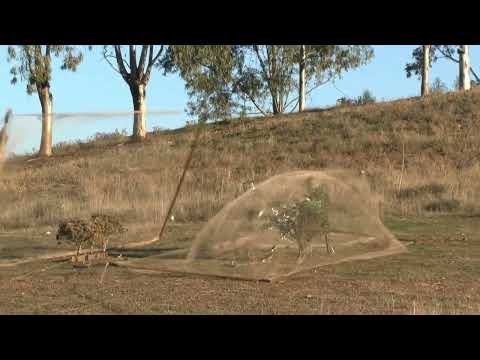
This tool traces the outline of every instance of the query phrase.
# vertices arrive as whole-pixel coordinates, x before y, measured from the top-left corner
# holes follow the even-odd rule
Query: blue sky
[[[83,112],[128,111],[132,109],[130,92],[120,75],[111,69],[102,57],[101,46],[96,46],[93,51],[86,53],[85,59],[76,72],[61,71],[57,66],[53,70],[51,86],[54,98],[54,112]],[[411,58],[412,49],[417,45],[374,45],[375,57],[369,64],[357,70],[346,73],[334,85],[350,97],[359,96],[365,89],[369,89],[378,100],[417,96],[420,89],[420,84],[417,78],[406,79],[404,67]],[[147,89],[147,104],[149,109],[162,110],[177,110],[179,114],[163,115],[149,115],[147,122],[149,131],[155,126],[169,128],[182,126],[188,118],[184,111],[188,100],[182,80],[176,76],[164,76],[159,72],[154,71]],[[53,143],[89,137],[98,132],[111,132],[116,129],[130,131],[132,120],[128,115],[112,118],[93,119],[71,118],[54,121]],[[36,94],[30,96],[26,92],[24,83],[10,84],[10,65],[7,61],[7,46],[1,45],[0,50],[0,108],[3,112],[8,108],[12,108],[14,113],[39,113],[41,108]],[[19,118],[12,122],[10,151],[21,153],[38,149],[41,127],[40,121],[34,118]],[[328,84],[315,91],[311,97],[307,99],[307,107],[322,107],[335,104],[336,100],[344,95],[332,85]],[[451,89],[458,72],[457,64],[445,60],[441,60],[432,67],[430,78],[432,82],[437,76]],[[474,69],[480,69],[480,46],[471,46],[471,62]]]

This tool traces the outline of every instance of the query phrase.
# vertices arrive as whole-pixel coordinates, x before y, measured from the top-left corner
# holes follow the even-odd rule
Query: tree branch
[[[153,53],[154,47],[155,46],[151,45],[149,47],[150,52],[149,50],[149,56],[148,65],[149,67],[152,63],[153,65]]]
[[[288,102],[288,98],[289,100],[290,95],[291,94],[287,93],[285,99],[285,100],[282,104],[283,109],[286,110],[287,106],[286,105]]]
[[[137,67],[136,60],[136,46],[132,45],[129,45],[129,49],[130,65],[130,69],[131,77],[135,79],[138,79]]]
[[[109,57],[115,58],[114,56],[110,55],[108,55],[104,53],[104,58],[114,71],[115,71],[119,74],[123,76],[117,68],[112,64],[108,58]]]
[[[480,79],[477,75],[472,68],[473,67],[470,67],[470,71],[475,78],[477,83],[480,83]]]
[[[278,76],[276,64],[276,59],[275,46],[271,44],[270,51],[269,53],[269,48],[270,47],[266,46],[267,61],[268,68],[270,69],[270,84],[269,88],[271,89],[271,95],[274,109],[274,112],[278,112],[280,110],[278,104],[279,106],[279,94],[277,90],[278,88]]]
[[[447,52],[444,50],[438,47],[437,48],[437,49],[443,56],[445,58],[455,62],[455,63],[459,63],[459,59],[457,59],[450,53],[452,52]]]
[[[448,49],[446,50],[437,45],[436,48],[444,57],[449,59],[457,63],[459,63],[459,59],[454,58],[451,51]]]
[[[334,78],[334,75],[331,75],[327,80],[319,83],[311,88],[305,92],[305,96],[309,95],[312,92],[319,87],[324,85],[329,82]],[[286,105],[285,104],[285,109],[290,106],[294,101],[295,103],[295,104],[291,111],[292,112],[297,107],[299,99],[299,96],[297,96],[297,97],[293,99]]]
[[[130,75],[127,71],[124,65],[124,60],[122,56],[120,46],[116,45],[114,45],[115,54],[119,71],[123,78],[127,83],[130,83],[130,79],[129,75]]]
[[[261,66],[263,74],[264,81],[266,81],[268,89],[269,89],[274,107],[277,108],[277,101],[273,87],[272,80],[272,73],[268,71],[268,70],[261,56],[258,45],[254,45],[254,49]],[[267,48],[267,60],[271,63],[269,54]]]
[[[260,107],[255,101],[253,97],[248,93],[245,93],[244,91],[245,96],[249,97],[248,98],[259,111],[261,113],[265,116],[267,116],[267,113],[262,109]]]
[[[163,52],[164,48],[164,47],[162,44],[161,47],[157,54],[154,58],[152,63],[152,67],[155,64]],[[153,45],[152,47],[152,52],[153,50]]]
[[[254,49],[261,66],[265,82],[266,80],[268,85],[270,82],[270,75],[268,69],[267,69],[259,51],[258,45],[254,45]]]
[[[142,49],[139,63],[138,68],[138,72],[141,78],[143,75],[146,59],[148,51],[148,46],[146,45],[142,45]]]
[[[448,59],[458,64],[461,61],[453,56],[451,51],[447,51],[438,46],[436,46],[436,49],[442,54],[444,58]],[[470,71],[475,78],[477,82],[480,82],[480,79],[474,71],[470,65]]]
[[[282,105],[283,106],[283,110],[286,111],[289,97],[290,97],[290,91],[287,91],[286,98]],[[292,78],[293,70],[294,70],[292,65],[290,68],[289,66],[288,74],[285,75],[284,79],[290,79]],[[297,96],[297,101],[299,98],[299,96]]]
[[[29,50],[31,48],[27,47],[25,49],[27,63],[31,77],[32,76],[35,74],[34,68],[32,66],[32,55]]]
[[[147,84],[150,79],[152,69],[154,65],[158,60],[162,54],[164,50],[164,45],[161,45],[161,46],[157,54],[153,58],[154,46],[150,45],[149,61],[148,62],[147,68],[145,72],[145,74],[142,79],[143,84]]]

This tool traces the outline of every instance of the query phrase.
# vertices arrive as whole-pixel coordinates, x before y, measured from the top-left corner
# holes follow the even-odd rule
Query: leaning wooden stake
[[[100,280],[100,284],[103,284],[104,278],[108,267],[110,263],[108,262],[107,262],[104,269]]]
[[[405,168],[405,145],[403,142],[402,147],[402,166],[401,173],[398,186],[398,191],[400,191],[402,186],[402,184]]]
[[[175,193],[170,204],[164,221],[158,237],[157,241],[161,241],[162,236],[169,218],[170,218],[172,210],[174,206],[182,185],[187,171],[190,165],[191,161],[193,157],[194,150],[196,149],[200,135],[204,122],[200,122],[197,126],[190,152],[187,157],[186,162],[184,166],[182,175],[179,182]]]

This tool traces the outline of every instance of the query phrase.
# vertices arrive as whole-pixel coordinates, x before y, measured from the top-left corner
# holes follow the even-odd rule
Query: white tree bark
[[[39,152],[39,156],[52,156],[52,123],[53,117],[52,112],[53,106],[52,102],[52,98],[49,87],[45,86],[37,89],[42,109],[42,129],[41,142]]]
[[[458,52],[460,56],[459,67],[459,90],[465,91],[470,90],[471,86],[470,77],[470,68],[469,49],[469,45],[462,45]]]
[[[1,130],[0,128],[0,170],[2,169],[3,163],[6,158],[6,146],[8,141],[7,128],[7,124],[6,122]]]
[[[305,105],[305,62],[306,58],[305,51],[305,45],[301,45],[300,52],[299,76],[299,112],[300,112],[304,111]]]
[[[427,96],[429,93],[429,83],[430,55],[430,49],[431,45],[423,45],[423,60],[422,79],[421,92],[421,96]]]
[[[109,59],[112,55],[105,49],[104,57],[113,69],[120,73],[125,82],[129,85],[132,97],[134,108],[134,121],[132,139],[139,141],[146,139],[146,88],[150,78],[153,67],[157,63],[165,48],[163,46],[154,54],[154,45],[142,45],[141,55],[138,64],[136,57],[136,45],[129,45],[129,61],[126,60],[122,54],[121,46],[117,45],[112,45],[114,50],[117,67],[112,64]],[[126,64],[130,70],[127,72]]]
[[[133,132],[132,136],[134,140],[141,140],[145,139],[146,135],[146,92],[145,85],[141,84],[131,86],[131,90],[134,108],[134,117]]]

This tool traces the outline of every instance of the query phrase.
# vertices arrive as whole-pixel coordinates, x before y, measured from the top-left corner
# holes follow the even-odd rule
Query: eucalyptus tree
[[[298,111],[303,111],[305,107],[305,96],[309,94],[319,87],[341,76],[345,72],[362,66],[368,63],[374,56],[374,52],[372,46],[362,45],[355,45],[351,46],[345,45],[301,45],[296,46],[298,53],[297,59],[299,72],[298,93],[298,98],[294,100],[296,105],[298,102]]]
[[[39,156],[50,156],[52,153],[52,128],[53,96],[51,88],[52,74],[52,59],[57,58],[61,59],[60,69],[64,70],[75,71],[83,59],[83,52],[77,47],[70,45],[13,45],[8,47],[8,61],[13,63],[10,72],[12,76],[11,83],[16,84],[19,80],[26,82],[26,90],[29,95],[37,93],[42,109],[42,129],[41,142],[39,152]]]
[[[146,113],[147,107],[146,103],[147,91],[147,86],[150,80],[153,68],[162,64],[162,57],[165,53],[165,46],[141,45],[137,55],[137,45],[105,45],[103,51],[103,55],[108,64],[119,74],[128,86],[132,97],[134,112],[134,119],[132,135],[133,140],[142,141],[146,136]]]
[[[373,57],[373,50],[368,46],[316,45],[218,45],[205,46],[171,45],[164,64],[166,72],[178,72],[185,81],[187,90],[190,97],[189,108],[191,114],[202,118],[217,119],[230,116],[238,110],[245,112],[252,111],[261,115],[280,114],[293,110],[300,104],[299,108],[303,110],[306,96],[315,89],[347,71],[367,63]]]
[[[470,72],[470,64],[469,49],[469,45],[461,45],[458,50],[459,58],[459,90],[463,90],[465,91],[471,89]]]
[[[469,90],[471,82],[469,75],[472,75],[475,83],[480,84],[480,78],[470,65],[469,49],[470,45],[429,45],[428,56],[424,50],[425,45],[423,45],[415,48],[412,52],[413,61],[406,64],[405,68],[407,79],[414,75],[421,77],[423,72],[425,58],[428,59],[430,69],[436,61],[443,59],[459,64],[459,80],[458,84],[460,89],[465,90]]]
[[[422,74],[422,78],[421,95],[426,97],[429,93],[429,80],[430,58],[430,51],[431,45],[423,45],[423,59]]]

